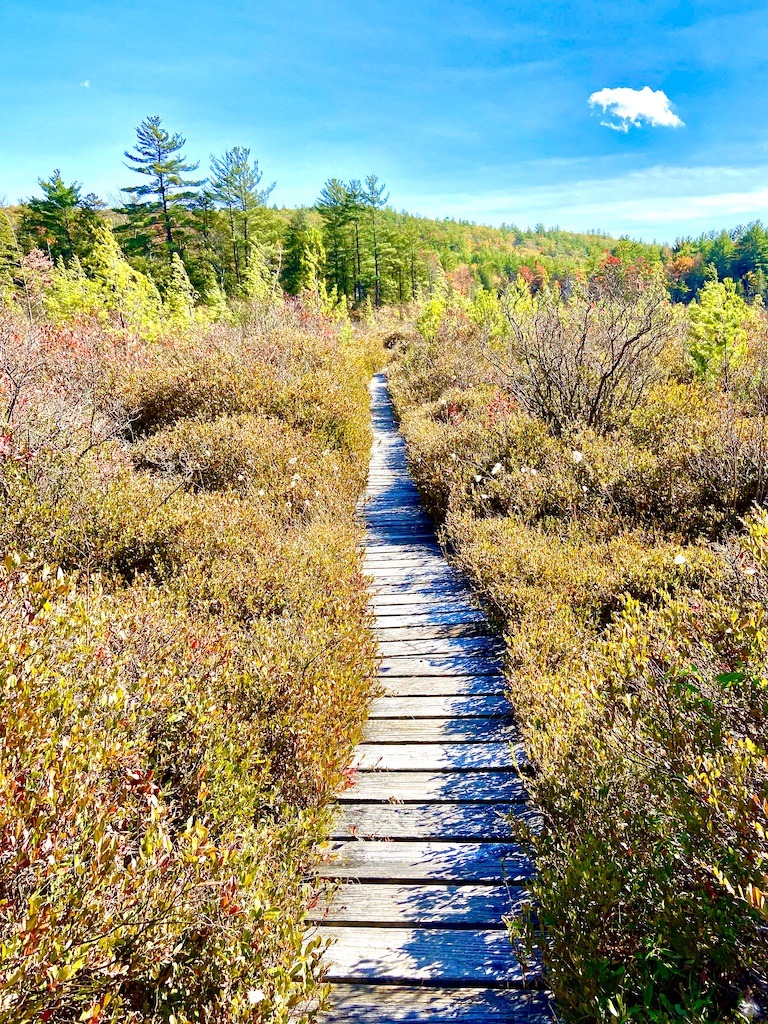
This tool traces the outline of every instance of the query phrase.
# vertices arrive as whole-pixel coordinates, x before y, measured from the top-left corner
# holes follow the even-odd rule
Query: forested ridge
[[[313,293],[327,306],[342,304],[356,309],[406,303],[426,297],[444,298],[449,290],[471,296],[479,289],[500,290],[521,274],[535,290],[555,282],[567,290],[574,280],[593,274],[606,255],[663,267],[671,297],[684,303],[696,297],[709,278],[733,279],[738,292],[749,300],[768,295],[768,231],[758,222],[665,245],[613,238],[602,232],[576,233],[539,225],[525,229],[510,224],[495,228],[447,218],[436,220],[394,210],[385,184],[373,173],[363,181],[332,178],[323,184],[314,203],[295,210],[269,205],[276,183],[267,181],[249,148],[236,146],[210,158],[208,169],[185,155],[185,137],[166,128],[158,116],[150,116],[137,128],[134,148],[125,151],[126,181],[117,184],[122,203],[110,206],[76,182],[66,182],[58,170],[37,182],[41,193],[6,209],[0,221],[0,288],[19,280],[24,259],[36,251],[53,262],[52,274],[98,276],[92,257],[95,245],[111,231],[125,261],[161,296],[176,292],[214,313],[226,298],[245,298],[276,282],[290,295]]]

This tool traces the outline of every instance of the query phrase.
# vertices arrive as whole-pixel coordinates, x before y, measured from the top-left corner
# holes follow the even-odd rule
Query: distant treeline
[[[290,294],[321,293],[324,301],[345,301],[351,306],[399,304],[453,290],[470,295],[480,287],[497,291],[521,274],[535,291],[554,280],[567,287],[569,280],[595,272],[607,255],[664,266],[673,298],[684,303],[694,298],[709,278],[732,278],[745,298],[768,297],[768,232],[759,222],[665,246],[613,238],[601,232],[573,233],[540,225],[524,230],[512,225],[493,228],[464,221],[430,219],[392,210],[384,184],[373,174],[363,181],[328,179],[313,206],[294,210],[267,205],[276,183],[263,184],[261,168],[248,149],[237,146],[211,159],[207,177],[184,154],[185,138],[164,128],[158,116],[150,116],[138,127],[134,150],[125,152],[126,166],[139,177],[121,188],[123,204],[112,208],[76,182],[66,183],[58,170],[38,182],[41,194],[6,210],[8,221],[0,224],[0,278],[13,276],[14,259],[37,248],[68,267],[74,260],[85,261],[106,224],[112,228],[126,261],[166,292],[181,261],[198,299],[209,304],[223,296],[234,298],[253,292],[254,280],[272,276]]]

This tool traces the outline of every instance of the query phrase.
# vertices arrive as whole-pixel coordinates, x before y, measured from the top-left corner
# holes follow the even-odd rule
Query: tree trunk
[[[229,205],[228,209],[231,237],[234,264],[236,280],[238,287],[242,284],[239,260],[239,256],[233,208]]]
[[[169,248],[169,259],[174,247],[173,235],[165,184],[162,173],[159,177],[159,189],[163,213],[167,244]]]
[[[378,307],[381,305],[381,296],[379,272],[379,264],[375,218],[375,212],[372,212],[372,224],[373,244],[374,266],[375,292],[375,306]]]

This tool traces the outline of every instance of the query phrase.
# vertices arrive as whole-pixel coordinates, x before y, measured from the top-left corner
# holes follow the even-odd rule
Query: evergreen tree
[[[705,249],[704,257],[706,261],[714,266],[720,280],[733,276],[733,266],[736,248],[733,238],[728,231],[723,231],[711,237],[711,242]]]
[[[412,277],[411,256],[411,241],[403,218],[393,214],[391,220],[383,220],[381,231],[381,252],[380,257],[382,286],[381,291],[381,300],[383,304],[392,303],[403,304],[411,301],[415,293]]]
[[[737,277],[748,287],[747,275],[751,273],[753,281],[763,279],[768,271],[768,233],[759,221],[751,224],[740,234],[736,241],[733,268]]]
[[[221,158],[211,157],[211,196],[226,211],[230,228],[231,246],[235,276],[238,287],[242,285],[243,279],[248,266],[252,247],[250,227],[254,211],[263,206],[275,187],[275,182],[264,188],[259,188],[263,176],[257,161],[251,163],[249,148],[236,147],[224,153]]]
[[[354,233],[354,293],[355,301],[358,305],[362,303],[366,294],[364,279],[361,234],[361,222],[364,216],[365,200],[365,192],[360,180],[353,179],[346,186],[346,202],[348,217],[352,225]]]
[[[304,292],[317,293],[319,285],[319,275],[326,256],[321,233],[319,229],[310,224],[305,210],[300,210],[295,213],[286,231],[283,268],[281,277],[283,286],[290,295],[298,295]]]
[[[99,286],[105,311],[111,321],[122,327],[135,329],[150,337],[159,330],[161,318],[161,298],[154,281],[131,266],[124,257],[111,226],[103,221],[95,225],[92,234],[92,243],[83,262],[86,271]]]
[[[163,127],[159,116],[153,115],[145,119],[136,130],[137,140],[134,153],[125,150],[125,155],[131,163],[125,166],[148,179],[145,183],[126,187],[123,191],[134,199],[125,210],[134,229],[140,229],[135,239],[150,248],[152,233],[159,233],[163,239],[170,262],[174,253],[179,251],[181,239],[180,227],[184,214],[196,196],[196,190],[204,183],[204,179],[196,180],[185,176],[198,169],[200,163],[188,163],[181,152],[187,140],[177,133],[171,134]]]
[[[193,264],[190,273],[196,284],[199,277],[201,285],[213,276],[219,282],[223,282],[223,269],[219,243],[219,216],[211,190],[203,187],[190,204],[192,235],[190,249],[194,249],[194,260],[188,251],[187,262]]]
[[[754,307],[750,307],[738,293],[734,282],[731,278],[721,282],[711,278],[704,286],[696,299],[689,307],[689,351],[697,371],[701,376],[723,373],[727,386],[729,367],[743,357],[750,329],[758,328],[759,316]]]
[[[249,300],[252,306],[263,308],[279,305],[282,300],[282,293],[279,287],[276,273],[272,268],[267,247],[255,242],[252,247],[251,256],[244,278],[242,291],[245,299]]]
[[[165,291],[163,306],[168,321],[174,326],[181,328],[188,326],[193,320],[196,294],[183,263],[178,254],[174,252],[171,257],[171,272],[168,284]]]
[[[384,194],[386,186],[378,183],[377,175],[369,175],[366,179],[366,186],[363,198],[370,213],[372,236],[372,249],[374,265],[374,302],[378,308],[381,304],[380,255],[377,236],[376,223],[376,212],[384,208],[388,201],[390,195]]]
[[[38,184],[43,193],[43,198],[32,197],[27,200],[22,222],[22,231],[34,238],[34,246],[49,251],[53,259],[70,259],[76,254],[76,225],[78,210],[82,208],[81,185],[76,182],[66,185],[62,178],[60,170],[56,169],[49,179],[38,179]]]
[[[403,246],[407,261],[410,284],[410,300],[415,300],[419,297],[420,291],[421,276],[419,272],[422,266],[422,261],[419,251],[421,241],[417,221],[412,217],[408,217],[403,235]]]
[[[341,295],[347,296],[351,294],[350,286],[356,279],[356,274],[349,274],[354,260],[354,249],[350,244],[350,226],[352,219],[352,199],[348,188],[341,179],[333,178],[327,180],[316,203],[316,208],[322,217],[325,246],[327,254],[326,267],[331,286]]]

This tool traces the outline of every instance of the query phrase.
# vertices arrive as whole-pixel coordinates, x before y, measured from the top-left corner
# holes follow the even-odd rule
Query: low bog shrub
[[[545,828],[537,835],[518,825],[519,835],[537,857],[536,914],[509,922],[513,938],[545,960],[561,1011],[569,1021],[702,1024],[739,1019],[739,1006],[768,1006],[766,899],[767,826],[765,631],[766,585],[765,516],[753,510],[765,494],[766,426],[757,379],[746,382],[748,356],[727,388],[697,378],[682,364],[680,324],[647,293],[622,323],[647,325],[651,343],[622,405],[602,409],[594,423],[583,411],[600,359],[611,352],[602,331],[613,297],[580,319],[590,355],[575,378],[576,402],[554,414],[535,405],[536,386],[556,388],[573,365],[575,325],[583,305],[549,297],[544,313],[528,295],[517,340],[543,356],[534,369],[519,361],[514,372],[531,375],[522,390],[511,382],[504,337],[466,344],[464,370],[456,374],[456,335],[443,325],[429,343],[414,341],[390,369],[392,391],[406,438],[411,468],[448,550],[470,578],[507,634],[509,690],[532,766],[531,792],[544,813]]]
[[[0,1020],[19,1022],[279,1022],[305,1019],[322,994],[317,946],[301,923],[310,888],[303,882],[314,844],[326,833],[326,809],[364,716],[373,664],[355,508],[367,464],[367,375],[380,350],[374,336],[351,339],[335,325],[289,312],[256,322],[252,336],[224,325],[199,334],[139,343],[78,327],[77,336],[36,327],[4,333],[6,357],[30,368],[0,443],[1,543],[27,556],[8,559],[0,577],[0,859]]]

